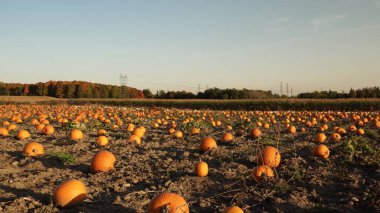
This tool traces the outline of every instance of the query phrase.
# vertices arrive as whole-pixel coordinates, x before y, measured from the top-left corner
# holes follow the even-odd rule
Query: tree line
[[[126,98],[144,98],[144,95],[142,91],[134,88],[123,86],[110,85],[80,81],[50,81],[48,82],[41,82],[33,84],[9,83],[0,83],[0,95],[17,96],[49,96],[59,98]]]
[[[269,91],[258,90],[238,89],[232,88],[234,89],[227,89],[211,88],[204,91],[205,92],[200,92],[196,94],[190,92],[184,91],[168,91],[166,92],[162,90],[157,91],[155,95],[148,89],[143,90],[144,95],[146,98],[165,99],[232,99],[230,100],[239,99],[260,99],[275,98],[279,98],[280,96]]]
[[[343,92],[331,91],[332,90],[326,91],[318,91],[307,93],[301,93],[297,95],[297,98],[319,99],[327,99],[348,98],[380,98],[380,88],[378,87],[366,87],[368,88],[355,89],[357,90],[352,89],[347,93]]]

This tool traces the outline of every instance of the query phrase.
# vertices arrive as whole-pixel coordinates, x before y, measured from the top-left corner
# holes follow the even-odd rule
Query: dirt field
[[[380,117],[379,112],[357,113],[347,113],[346,117],[336,112],[323,113],[307,112],[230,112],[124,108],[112,107],[108,108],[96,106],[91,107],[59,106],[27,107],[1,106],[0,111],[0,126],[5,121],[11,121],[12,116],[29,112],[30,116],[23,117],[16,130],[10,132],[9,136],[0,136],[0,212],[146,212],[148,204],[153,197],[161,192],[167,191],[179,194],[185,198],[192,212],[223,212],[227,206],[237,205],[246,212],[380,212],[380,163],[379,156],[380,146],[379,129],[374,126],[374,122]],[[86,200],[80,205],[66,209],[60,209],[52,201],[53,190],[60,183],[73,178],[82,180],[89,191]],[[281,154],[281,166],[274,168],[275,176],[256,183],[252,177],[252,169],[258,165],[256,156],[263,147],[268,145],[277,147]],[[93,155],[101,150],[108,150],[117,157],[114,171],[94,174],[90,170],[90,163]],[[316,145],[313,139],[319,128],[324,123],[330,127],[323,132],[328,136],[326,144],[332,152],[327,160],[313,156],[313,149]],[[355,132],[343,133],[341,142],[333,142],[329,137],[334,132],[333,127],[338,126],[347,129],[348,125],[357,124],[351,118],[353,114],[360,116],[360,120],[367,118],[374,120],[356,126],[365,130],[366,135],[359,135]],[[128,122],[144,126],[147,130],[139,146],[126,140],[132,134],[125,129]],[[46,155],[38,157],[24,157],[22,151],[25,144],[31,141],[38,142],[44,145]],[[38,132],[31,122],[33,118],[40,119],[44,117],[55,127],[55,133],[49,136]],[[169,134],[167,125],[160,124],[158,128],[151,127],[159,119],[178,123],[176,128],[184,133],[184,137],[178,139]],[[205,153],[198,150],[202,139],[207,136],[211,136],[217,140],[218,148]],[[239,129],[244,130],[244,134],[235,138],[232,142],[223,142],[219,139],[226,131],[227,124],[233,127],[233,134]],[[194,171],[195,166],[199,160],[207,162],[210,168],[208,177],[197,177]],[[96,146],[97,131],[101,128],[107,129],[110,142],[106,147]],[[201,130],[200,135],[189,135],[191,125],[186,125],[182,122],[188,118],[201,119],[199,123]],[[80,128],[85,134],[85,138],[77,143],[68,139],[68,133],[74,128]],[[31,132],[31,138],[17,141],[16,134],[21,128]],[[290,119],[299,117],[306,120],[317,117],[317,124],[307,128],[304,122]],[[278,122],[267,129],[258,126],[257,122],[267,123],[272,114]],[[264,134],[258,139],[252,139],[249,132],[254,127],[259,127]],[[286,120],[297,128],[296,134],[289,134],[285,126]],[[63,125],[58,122],[57,115],[67,117],[70,123]],[[110,122],[100,122],[93,114],[103,114]],[[325,122],[319,120],[319,114],[325,119],[329,114],[336,119]],[[219,126],[213,126],[209,121],[210,117],[223,123]],[[117,120],[114,115],[122,121],[117,128],[113,127]],[[65,154],[67,158],[57,157],[57,153]],[[71,123],[76,118],[81,125]],[[299,132],[302,127],[306,128],[305,132]]]

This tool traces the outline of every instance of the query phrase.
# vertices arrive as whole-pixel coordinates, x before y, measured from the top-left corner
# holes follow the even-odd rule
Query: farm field
[[[25,105],[0,105],[0,212],[163,212],[169,208],[170,212],[217,212],[226,212],[227,207],[238,206],[245,212],[380,212],[380,111],[299,111],[197,110],[170,108],[147,108],[95,105]],[[159,201],[153,199],[166,191],[183,197],[186,203],[172,195],[168,197],[171,204],[157,211],[151,210]],[[70,193],[56,193],[58,185],[73,179],[81,181],[67,189]],[[208,170],[204,164],[197,168],[199,162],[206,162]],[[26,148],[32,141],[39,144]],[[85,186],[85,198],[81,184]],[[75,204],[70,207],[65,203]]]

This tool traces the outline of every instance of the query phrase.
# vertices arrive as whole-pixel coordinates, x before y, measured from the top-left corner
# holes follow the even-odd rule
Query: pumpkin
[[[353,132],[355,132],[357,130],[356,126],[352,125],[351,124],[348,128],[348,131]]]
[[[313,154],[318,157],[325,158],[325,159],[329,157],[330,152],[327,146],[322,144],[320,145],[318,145],[314,147]]]
[[[223,142],[231,142],[234,138],[232,134],[228,132],[224,134],[223,135],[221,139]]]
[[[291,134],[295,134],[296,132],[296,127],[295,126],[291,126],[288,128],[288,132]]]
[[[97,172],[106,172],[113,169],[116,159],[114,155],[110,152],[106,151],[100,151],[92,158],[91,165],[91,170],[96,173]]]
[[[202,142],[200,146],[200,150],[204,152],[208,151],[212,149],[216,149],[217,148],[217,144],[215,140],[211,137],[206,137]]]
[[[13,131],[17,129],[17,125],[15,124],[11,124],[7,126],[7,130],[9,131]]]
[[[338,142],[342,139],[341,138],[340,134],[336,133],[333,133],[331,136],[331,140],[336,141],[334,142]]]
[[[192,128],[191,133],[193,135],[200,134],[200,129],[198,128]]]
[[[135,129],[134,128],[133,135],[139,136],[137,137],[142,138],[143,137],[145,133],[144,129],[141,128],[141,127],[139,127]]]
[[[274,167],[278,167],[278,164],[279,166],[281,160],[281,156],[278,150],[274,147],[270,146],[266,146],[263,151],[262,151],[257,155],[258,163],[261,164],[265,165],[272,168]]]
[[[69,180],[61,184],[57,187],[55,188],[53,197],[56,204],[61,207],[69,207],[77,205],[81,203],[85,200],[87,193],[86,187],[82,181],[73,179],[74,180]]]
[[[236,206],[230,206],[232,207],[228,207],[225,211],[224,213],[244,213],[244,212],[240,207]]]
[[[84,136],[81,130],[77,129],[73,129],[70,133],[70,139],[73,140],[79,140],[83,139],[83,135]]]
[[[356,134],[363,135],[365,134],[365,131],[363,129],[359,128],[359,130],[358,128],[356,132],[358,133]]]
[[[102,135],[100,135],[97,139],[97,141],[96,141],[99,146],[106,146],[108,144],[108,140],[106,136]]]
[[[43,131],[42,129],[43,134],[47,135],[51,135],[54,134],[55,130],[53,126],[51,125],[46,125],[45,127],[44,125]]]
[[[23,140],[26,139],[30,137],[30,133],[26,130],[21,130],[17,133],[17,137],[19,140]]]
[[[183,133],[182,132],[178,130],[178,131],[175,132],[174,135],[176,138],[182,138],[183,137]]]
[[[261,136],[261,132],[260,129],[256,128],[252,129],[251,133],[251,137],[255,139],[260,137]]]
[[[189,213],[189,210],[188,205],[183,197],[179,195],[173,193],[167,192],[163,192],[152,199],[152,200],[149,204],[147,213],[160,213],[164,212],[171,213]]]
[[[9,132],[6,128],[2,127],[0,129],[0,136],[5,136],[9,135]]]
[[[127,141],[130,142],[134,142],[139,145],[140,143],[141,145],[141,138],[139,136],[135,135],[131,135],[128,139]]]
[[[274,173],[272,169],[269,167],[264,165],[260,165],[260,166],[254,168],[252,172],[253,179],[257,182],[261,181],[263,178],[263,176],[270,177],[274,177]]]
[[[326,135],[323,133],[317,133],[314,138],[314,141],[320,143],[322,143],[326,141]]]
[[[174,134],[175,133],[175,129],[174,128],[170,128],[168,131],[169,134]]]
[[[45,126],[46,125],[41,123],[36,125],[36,130],[40,132],[43,132],[43,130]]]
[[[107,131],[103,129],[99,129],[101,130],[98,130],[97,134],[98,136],[102,136],[107,134]]]
[[[23,149],[23,155],[26,156],[31,157],[41,155],[45,154],[44,153],[44,149],[43,145],[35,142],[30,142],[25,145]]]
[[[202,161],[203,162],[199,162],[196,167],[196,173],[199,177],[203,177],[207,176],[208,172],[208,165],[207,163]]]

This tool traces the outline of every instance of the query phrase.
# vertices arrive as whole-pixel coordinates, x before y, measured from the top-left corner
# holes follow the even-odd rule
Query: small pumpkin
[[[223,142],[229,142],[233,141],[234,138],[233,135],[229,132],[225,133],[224,133],[221,139]]]
[[[107,134],[107,131],[103,129],[99,129],[97,133],[98,136],[103,136]]]
[[[196,174],[200,177],[204,177],[208,175],[208,164],[205,162],[202,161],[198,163],[196,167]]]
[[[270,177],[274,177],[274,173],[272,169],[269,167],[264,165],[260,165],[260,166],[254,168],[252,172],[253,179],[257,182],[261,181],[263,178],[263,176]]]
[[[127,141],[130,142],[134,142],[139,145],[140,143],[141,145],[141,138],[139,136],[135,135],[131,135],[128,139]]]

